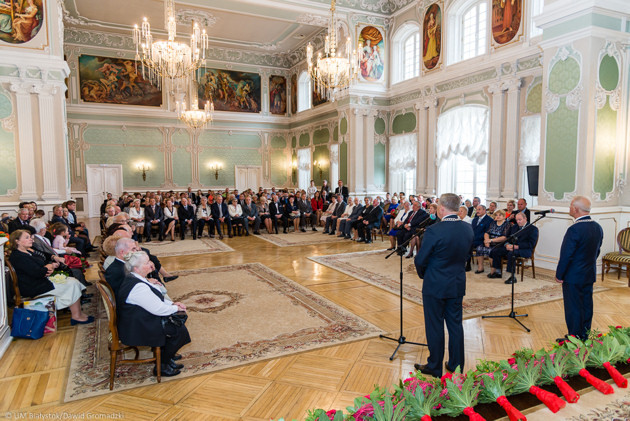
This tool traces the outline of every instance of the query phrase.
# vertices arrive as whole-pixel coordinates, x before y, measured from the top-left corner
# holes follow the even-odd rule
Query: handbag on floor
[[[48,312],[27,309],[16,307],[13,311],[11,332],[11,336],[18,338],[33,339],[38,339],[42,337],[44,333],[44,330],[49,318]]]

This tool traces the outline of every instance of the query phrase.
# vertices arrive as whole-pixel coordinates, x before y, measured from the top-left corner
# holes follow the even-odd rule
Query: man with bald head
[[[562,284],[564,303],[565,318],[568,330],[568,335],[573,335],[581,339],[586,340],[591,327],[593,312],[593,285],[596,280],[596,264],[603,238],[603,231],[600,225],[590,218],[591,202],[587,197],[577,196],[571,202],[569,212],[570,216],[574,218],[575,222],[567,231],[563,240],[556,272],[556,281]]]

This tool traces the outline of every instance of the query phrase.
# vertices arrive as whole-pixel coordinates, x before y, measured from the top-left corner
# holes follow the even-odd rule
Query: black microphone
[[[535,212],[534,214],[537,215],[541,215],[545,216],[549,213],[555,213],[555,211],[552,207],[552,209],[540,211]]]

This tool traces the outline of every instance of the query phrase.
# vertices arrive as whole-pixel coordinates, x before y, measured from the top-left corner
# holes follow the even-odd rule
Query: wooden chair
[[[99,272],[100,279],[96,285],[106,309],[109,325],[108,347],[110,352],[110,370],[109,389],[113,390],[116,367],[118,363],[125,364],[136,364],[153,363],[156,365],[157,377],[157,382],[161,383],[161,351],[159,347],[152,347],[153,357],[151,358],[140,359],[138,347],[132,346],[126,346],[120,342],[117,329],[117,323],[116,304],[113,291],[109,285],[105,280],[103,274]],[[135,350],[135,357],[131,359],[124,358],[124,353],[129,350]]]
[[[618,271],[618,279],[620,279],[622,267],[625,265],[628,278],[628,285],[630,288],[630,228],[623,228],[617,235],[617,242],[619,250],[618,252],[612,252],[608,253],[602,257],[602,283],[604,279],[604,274],[609,272],[612,265],[617,265]]]
[[[26,298],[22,297],[19,288],[17,275],[8,258],[5,258],[5,264],[8,270],[11,280],[15,297],[14,306],[17,307],[23,308],[25,301],[29,301],[29,297]],[[47,294],[43,294],[32,298],[50,297],[52,295]]]
[[[535,273],[535,252],[538,241],[537,239],[533,249],[532,254],[530,258],[518,257],[515,259],[516,273],[518,274],[520,270],[521,282],[523,282],[524,273],[525,267],[525,263],[529,260],[531,261],[532,275],[534,279],[536,278]]]

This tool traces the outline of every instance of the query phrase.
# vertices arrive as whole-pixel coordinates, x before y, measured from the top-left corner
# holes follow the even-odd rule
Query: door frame
[[[258,182],[263,183],[264,178],[263,177],[263,167],[260,165],[235,165],[235,188],[237,188],[236,186],[238,178],[238,173],[239,169],[256,169],[258,172],[259,178]],[[248,186],[245,188],[249,188],[256,189],[260,186]]]
[[[86,164],[86,186],[87,196],[88,216],[90,217],[101,216],[99,215],[92,215],[92,195],[89,189],[91,184],[91,176],[90,169],[101,168],[113,168],[118,169],[120,176],[120,185],[118,186],[121,190],[120,193],[122,193],[123,185],[123,173],[122,164]],[[111,193],[120,194],[115,192]],[[100,193],[106,193],[105,191]]]

